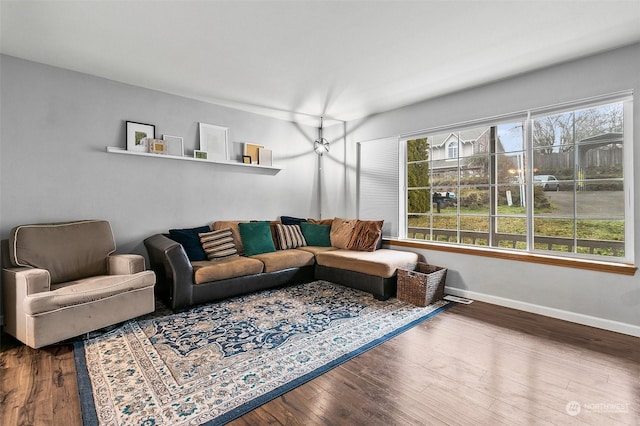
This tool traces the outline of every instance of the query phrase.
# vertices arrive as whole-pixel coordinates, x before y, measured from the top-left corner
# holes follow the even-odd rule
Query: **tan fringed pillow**
[[[347,220],[335,217],[333,221],[331,226],[330,237],[331,245],[336,248],[347,249],[349,248],[349,243],[352,237],[354,229],[356,225],[357,219]]]
[[[348,249],[360,251],[367,251],[371,252],[376,250],[377,246],[382,234],[383,220],[377,221],[368,221],[358,220],[355,227],[350,242],[349,240]]]

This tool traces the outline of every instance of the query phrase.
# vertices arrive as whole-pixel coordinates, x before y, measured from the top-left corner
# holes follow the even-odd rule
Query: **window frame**
[[[580,100],[498,116],[445,126],[436,127],[418,132],[404,134],[399,137],[401,150],[400,193],[404,195],[404,202],[399,205],[400,226],[399,241],[432,246],[445,246],[469,252],[505,252],[520,259],[527,258],[543,259],[545,264],[548,259],[554,259],[569,265],[586,261],[596,264],[633,265],[635,260],[633,188],[633,91],[626,91]],[[480,246],[465,244],[458,237],[457,242],[447,243],[430,240],[411,239],[407,238],[409,212],[407,202],[409,190],[407,180],[408,176],[407,141],[436,135],[449,132],[454,133],[482,126],[492,127],[520,120],[524,127],[524,143],[526,178],[526,205],[533,206],[534,173],[533,162],[533,123],[535,119],[549,115],[591,108],[619,102],[623,104],[623,147],[624,151],[623,168],[624,224],[624,256],[617,257],[600,255],[586,255],[581,253],[540,250],[534,247],[534,209],[528,206],[526,210],[526,250],[512,250],[490,245]],[[498,171],[492,167],[490,173],[489,180],[494,183]],[[495,224],[490,224],[490,233],[495,232]],[[488,219],[493,222],[495,217],[490,214]],[[449,142],[447,146],[447,159],[449,159]],[[455,215],[460,218],[459,207]],[[579,219],[573,217],[574,222]],[[460,234],[459,223],[457,229]]]
[[[459,156],[459,140],[454,140],[456,141],[451,141],[447,143],[446,150],[446,159],[449,160],[457,160]],[[454,154],[453,156],[452,154],[452,149]]]

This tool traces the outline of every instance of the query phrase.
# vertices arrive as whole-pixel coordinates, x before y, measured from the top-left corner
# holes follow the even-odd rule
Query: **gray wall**
[[[312,142],[318,132],[314,128],[108,80],[6,56],[0,56],[1,95],[0,170],[1,181],[0,234],[5,239],[13,227],[20,224],[61,221],[88,218],[99,218],[111,221],[119,252],[145,253],[142,240],[149,235],[176,227],[199,226],[220,219],[274,219],[283,214],[307,217],[317,217],[317,159]],[[198,122],[230,127],[231,149],[240,150],[233,142],[255,142],[272,149],[274,164],[285,168],[277,174],[239,167],[156,158],[138,157],[106,153],[106,146],[126,147],[125,124],[127,120],[156,124],[156,138],[164,134],[183,136],[186,154],[198,148]]]
[[[356,189],[353,168],[356,163],[356,143],[470,120],[483,118],[631,89],[635,91],[634,110],[634,140],[640,142],[640,43],[630,46],[530,73],[516,77],[348,123],[345,132],[347,149],[344,155],[346,177],[339,175],[337,185],[347,184],[347,198],[355,199]],[[640,335],[640,279],[638,274],[632,277],[573,269],[428,250],[419,250],[428,262],[445,266],[451,270],[447,282],[453,293],[464,294],[475,298],[596,326]],[[634,181],[635,212],[634,227],[640,231],[640,176],[636,173]],[[636,232],[635,245],[636,265],[640,264],[640,238]],[[634,148],[634,163],[640,166],[640,149]],[[355,216],[355,206],[349,206],[345,216]],[[324,209],[331,210],[331,199],[326,199]]]
[[[29,62],[0,55],[0,120],[0,233],[3,239],[18,224],[101,217],[112,222],[120,252],[143,252],[142,238],[172,227],[197,226],[218,219],[273,219],[282,214],[301,216],[348,217],[356,216],[356,143],[428,128],[629,89],[636,91],[634,138],[639,142],[640,112],[640,44],[631,46],[348,123],[327,128],[324,134],[332,143],[330,153],[322,159],[321,191],[318,199],[318,159],[311,148],[317,129]],[[640,278],[633,277],[425,250],[419,250],[429,262],[449,267],[450,291],[492,302],[602,327],[640,335]],[[277,174],[264,174],[236,167],[110,154],[105,153],[105,146],[125,146],[124,120],[156,124],[156,133],[184,136],[187,153],[197,147],[198,121],[230,127],[230,140],[262,143],[274,150],[274,162],[286,168]],[[640,177],[635,177],[635,228],[640,230]],[[640,165],[640,149],[634,150],[634,162]],[[636,265],[640,251],[640,237],[636,237]]]

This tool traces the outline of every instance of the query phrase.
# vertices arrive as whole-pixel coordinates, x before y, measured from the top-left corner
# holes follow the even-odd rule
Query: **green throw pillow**
[[[315,246],[330,247],[331,245],[330,237],[331,225],[324,225],[316,224],[305,222],[301,222],[300,225],[303,235],[306,241],[308,246]]]
[[[244,249],[245,256],[250,256],[258,254],[276,251],[271,232],[269,221],[261,221],[257,222],[239,223],[238,226],[240,235]]]

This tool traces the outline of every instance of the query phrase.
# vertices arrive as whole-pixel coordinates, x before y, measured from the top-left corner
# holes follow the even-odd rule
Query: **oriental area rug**
[[[201,305],[180,313],[158,308],[155,313],[124,323],[113,329],[76,342],[74,348],[83,420],[85,425],[174,425],[223,424],[244,414],[404,331],[447,308],[450,302],[440,301],[426,307],[417,307],[393,298],[386,301],[376,301],[370,294],[324,281],[316,281],[229,299],[221,302]]]

